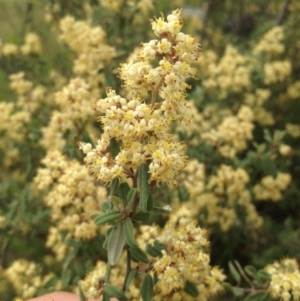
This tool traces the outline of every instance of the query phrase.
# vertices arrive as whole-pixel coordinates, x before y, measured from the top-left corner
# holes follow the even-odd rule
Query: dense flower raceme
[[[166,249],[162,251],[163,253],[162,257],[151,257],[151,263],[143,265],[133,263],[131,268],[139,274],[143,269],[152,270],[157,274],[158,281],[155,287],[153,300],[196,300],[207,301],[215,295],[223,290],[222,283],[225,279],[223,272],[216,266],[210,266],[210,258],[205,250],[209,243],[208,243],[206,231],[197,226],[193,219],[191,210],[187,210],[185,206],[181,206],[178,210],[171,214],[168,222],[163,229],[156,225],[141,225],[138,230],[139,234],[137,241],[141,248],[145,250],[146,244],[151,244],[157,239],[166,245]],[[104,284],[102,280],[105,274],[106,264],[102,262],[98,262],[94,269],[81,282],[81,287],[88,298],[97,298],[101,296],[103,292]],[[123,255],[117,265],[112,269],[111,280],[115,285],[122,286],[122,281],[125,271],[124,267],[126,259]],[[136,301],[142,300],[139,289],[141,279],[138,276],[130,285],[126,294],[131,300]],[[193,281],[201,294],[194,298],[184,291],[186,281]]]
[[[176,185],[175,175],[186,166],[185,145],[177,141],[175,137],[168,134],[171,123],[175,120],[189,119],[191,117],[186,115],[186,89],[190,88],[184,81],[190,77],[195,77],[197,70],[190,65],[197,61],[200,55],[200,47],[193,38],[180,32],[182,25],[181,10],[175,10],[166,20],[162,17],[152,21],[152,28],[159,39],[144,43],[139,55],[140,61],[123,64],[119,70],[120,78],[124,80],[127,93],[132,98],[126,99],[118,95],[111,88],[107,88],[107,97],[96,102],[95,109],[105,115],[99,118],[103,125],[104,132],[93,150],[91,144],[80,143],[80,147],[86,154],[85,162],[89,165],[90,171],[96,175],[101,182],[110,183],[115,177],[133,177],[136,170],[140,164],[148,162],[150,171],[150,181],[165,183],[171,186]],[[110,151],[110,143],[113,138],[120,142],[120,153],[114,158]],[[158,67],[153,67],[150,62],[156,58],[160,59]],[[148,101],[149,91],[152,99]]]
[[[99,71],[103,69],[106,63],[111,61],[115,55],[115,49],[105,43],[106,33],[100,26],[95,27],[91,26],[92,21],[76,21],[74,17],[70,16],[67,16],[60,21],[60,27],[61,33],[60,38],[69,46],[71,50],[78,54],[78,56],[74,61],[73,70],[76,75],[85,78],[94,92],[99,94],[99,84],[104,82],[103,74]]]
[[[283,259],[275,262],[265,267],[265,269],[271,276],[271,281],[268,288],[268,292],[273,299],[277,300],[279,299],[283,301],[295,300],[300,300],[300,275],[299,266],[296,259],[288,258]]]
[[[4,276],[6,276],[8,280],[14,288],[19,295],[20,296],[26,299],[33,297],[37,292],[40,289],[54,276],[53,272],[46,275],[41,274],[41,267],[37,263],[23,259],[20,259],[13,262],[11,266],[4,271]],[[54,289],[58,290],[61,289],[61,282],[57,282]]]
[[[235,170],[233,167],[226,165],[221,165],[216,174],[208,175],[205,172],[205,165],[195,160],[191,160],[179,176],[181,182],[185,187],[189,194],[189,198],[185,203],[186,207],[191,209],[195,218],[200,219],[201,223],[205,225],[218,225],[223,233],[234,227],[240,227],[240,225],[245,224],[251,228],[258,228],[263,224],[263,219],[259,216],[253,203],[250,191],[247,188],[250,178],[246,170],[239,168]],[[239,212],[244,212],[244,215],[240,215]]]
[[[62,260],[67,253],[69,248],[61,239],[60,231],[65,231],[68,233],[64,241],[70,238],[74,238],[78,240],[89,240],[95,237],[97,233],[97,227],[94,222],[90,219],[90,215],[100,209],[100,202],[106,198],[106,189],[95,185],[93,178],[89,175],[85,167],[75,160],[70,161],[58,151],[50,151],[42,161],[44,167],[39,169],[36,177],[34,181],[35,186],[38,191],[44,191],[51,188],[51,191],[45,196],[44,201],[46,205],[52,209],[51,214],[51,218],[53,225],[49,230],[46,246],[53,250],[58,260]]]

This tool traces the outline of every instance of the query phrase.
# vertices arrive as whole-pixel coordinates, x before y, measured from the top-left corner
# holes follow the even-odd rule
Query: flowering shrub
[[[89,1],[52,1],[23,2],[17,10],[13,3],[0,2],[0,64],[1,117],[0,124],[0,241],[1,245],[0,300],[26,299],[57,290],[71,291],[79,294],[82,301],[88,298],[130,300],[265,300],[299,300],[299,216],[300,108],[299,19],[300,7],[297,1],[276,1],[268,4],[260,0],[248,1],[234,5],[224,1],[187,1],[170,2],[146,0]],[[5,10],[14,15],[19,27],[25,28],[21,34],[8,27],[3,14]],[[160,17],[152,17],[160,11]]]

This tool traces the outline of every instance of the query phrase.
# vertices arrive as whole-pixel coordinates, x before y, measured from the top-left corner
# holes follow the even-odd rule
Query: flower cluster
[[[262,218],[258,215],[252,200],[251,195],[246,186],[249,181],[249,177],[246,171],[240,168],[235,171],[231,166],[225,165],[221,165],[218,170],[216,175],[211,175],[206,181],[205,169],[205,165],[195,160],[191,160],[186,168],[179,177],[189,193],[189,200],[184,204],[194,212],[194,216],[200,218],[201,222],[207,225],[218,225],[223,232],[227,231],[231,228],[245,223],[252,228],[259,228],[262,224]],[[244,213],[244,216],[240,215],[240,211]]]
[[[21,46],[20,50],[23,55],[36,54],[40,55],[42,51],[40,39],[38,35],[32,32],[28,32],[25,37],[25,41],[24,45]]]
[[[278,201],[282,199],[282,191],[283,191],[287,188],[290,183],[292,179],[290,174],[286,173],[278,173],[275,179],[271,176],[267,176],[262,179],[260,183],[255,185],[253,190],[255,195],[256,200],[267,200]]]
[[[265,269],[271,276],[271,280],[268,288],[268,292],[272,298],[276,300],[279,299],[283,301],[300,300],[300,275],[299,266],[296,260],[296,259],[286,258],[275,262],[265,267]]]
[[[48,126],[42,129],[43,137],[39,143],[47,150],[62,150],[66,142],[63,137],[64,133],[68,130],[72,131],[72,130],[76,129],[78,134],[84,127],[89,119],[95,114],[90,105],[94,96],[90,87],[84,79],[76,77],[78,78],[71,79],[70,82],[54,95],[55,104],[58,106],[59,110],[53,110],[51,118]]]
[[[253,121],[255,121],[261,125],[264,126],[270,126],[274,124],[275,122],[273,115],[268,111],[264,108],[264,104],[268,101],[271,96],[271,91],[268,89],[261,89],[259,88],[257,89],[251,93],[246,93],[245,96],[244,101],[246,105],[252,108],[253,112]]]
[[[97,228],[94,222],[90,219],[90,215],[100,210],[100,202],[106,198],[106,189],[95,185],[92,177],[88,175],[87,169],[76,160],[70,161],[58,151],[53,151],[48,153],[42,161],[45,167],[38,170],[38,173],[34,180],[35,186],[37,190],[46,190],[51,188],[50,192],[44,197],[45,204],[52,209],[50,216],[54,226],[49,229],[48,239],[46,244],[54,251],[58,258],[63,258],[66,249],[61,241],[60,232],[64,230],[68,233],[67,238],[73,237],[78,240],[89,240],[95,237],[97,232]]]
[[[121,11],[124,1],[125,0],[99,0],[99,4],[103,7],[111,11],[116,12],[116,13]]]
[[[247,147],[247,140],[252,140],[252,131],[254,127],[252,122],[253,118],[253,114],[251,109],[246,106],[242,106],[238,112],[237,116],[231,116],[224,118],[223,122],[219,125],[217,129],[213,129],[201,135],[202,139],[206,141],[210,144],[215,146],[223,157],[232,159],[235,158],[236,154],[246,149]]]
[[[186,214],[185,210],[180,210],[174,214],[160,234],[158,239],[166,244],[166,248],[163,252],[163,256],[155,261],[154,266],[154,270],[157,274],[158,280],[156,287],[156,294],[153,300],[208,300],[213,296],[222,290],[222,283],[226,277],[218,267],[212,267],[209,263],[210,259],[208,254],[204,251],[208,244],[206,237],[206,231],[198,227],[196,221],[192,221]],[[190,281],[195,284],[199,292],[199,296],[195,299],[189,296],[184,290],[186,281]]]
[[[205,77],[202,84],[206,89],[211,90],[218,90],[219,95],[218,98],[222,99],[227,97],[230,90],[236,92],[242,92],[243,90],[251,85],[251,78],[252,68],[250,64],[251,60],[247,57],[240,54],[236,48],[230,45],[227,47],[223,56],[218,62],[217,59],[217,55],[212,52],[207,52],[199,62],[201,69],[204,73]]]
[[[95,109],[105,115],[99,118],[103,125],[104,132],[93,150],[91,144],[80,143],[80,146],[86,154],[85,162],[89,165],[90,171],[96,175],[101,182],[109,183],[116,177],[133,177],[139,165],[146,162],[150,163],[150,181],[158,183],[166,183],[171,186],[176,185],[175,176],[186,164],[185,145],[176,141],[176,138],[168,134],[171,123],[175,120],[182,120],[186,110],[186,89],[190,87],[184,82],[187,78],[196,76],[196,69],[190,66],[198,59],[200,52],[199,46],[193,38],[180,32],[182,25],[181,10],[175,10],[166,20],[162,17],[152,22],[152,27],[156,35],[160,37],[160,40],[153,40],[148,43],[144,43],[140,55],[140,61],[123,64],[119,70],[120,76],[124,81],[127,92],[132,98],[128,100],[118,95],[111,88],[107,88],[107,97],[96,102]],[[121,146],[119,154],[115,157],[111,154],[110,143],[112,139],[119,141]],[[160,58],[159,66],[155,68],[149,63],[156,57]],[[147,102],[147,94],[151,92],[151,101]]]
[[[115,55],[115,49],[105,43],[106,32],[99,26],[97,27],[91,27],[91,21],[87,22],[83,21],[76,21],[74,17],[68,16],[60,21],[61,39],[63,41],[69,46],[71,50],[78,54],[78,56],[74,61],[73,71],[76,75],[86,78],[91,88],[95,89],[95,93],[99,93],[98,87],[103,81],[103,75],[99,71],[103,69],[105,65],[105,63],[110,62]]]
[[[284,52],[285,48],[284,44],[282,42],[284,36],[283,33],[283,27],[279,26],[275,26],[266,33],[263,36],[256,46],[255,44],[254,51],[255,53],[272,54],[280,54]]]
[[[287,123],[285,129],[288,134],[295,138],[299,138],[300,136],[300,125],[297,124]]]
[[[34,86],[33,82],[25,79],[25,72],[18,72],[20,73],[11,74],[9,78],[11,82],[9,87],[16,92],[17,96],[17,103],[16,101],[17,106],[22,107],[24,111],[28,111],[31,113],[36,112],[40,106],[42,101],[44,101],[45,96],[46,92],[46,88],[41,85]]]
[[[264,80],[266,84],[272,84],[281,82],[288,78],[292,70],[292,65],[290,61],[289,60],[285,60],[283,61],[275,61],[267,63],[264,66],[264,74],[265,78]]]
[[[5,167],[11,166],[17,162],[20,157],[20,153],[19,149],[15,144],[16,142],[20,142],[24,140],[26,136],[26,128],[24,125],[28,123],[30,119],[30,114],[25,111],[18,111],[13,103],[9,103],[1,102],[0,105],[1,116],[0,121],[0,134],[1,132],[0,141],[0,151],[2,151],[4,155],[3,163]]]
[[[26,299],[33,297],[39,289],[44,287],[44,285],[55,275],[51,273],[45,275],[41,275],[41,270],[39,266],[34,262],[30,262],[24,259],[16,260],[9,268],[7,268],[4,272],[9,281],[13,286],[17,293],[22,297]],[[54,288],[54,289],[59,290],[61,285],[62,284],[58,282]]]
[[[40,55],[42,51],[40,38],[39,37],[36,33],[32,32],[28,32],[25,36],[24,44],[18,46],[14,44],[10,43],[5,43],[3,44],[0,40],[0,59],[2,55],[4,57],[16,56],[20,54],[27,56],[32,54],[36,55]]]

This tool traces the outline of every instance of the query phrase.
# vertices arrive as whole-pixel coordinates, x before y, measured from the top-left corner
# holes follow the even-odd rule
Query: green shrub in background
[[[299,300],[299,239],[300,159],[299,154],[300,121],[299,4],[295,1],[217,1],[110,1],[5,1],[0,3],[0,93],[1,97],[0,142],[0,240],[1,244],[0,299],[28,298],[57,290],[77,291],[81,296],[141,300],[206,300],[249,299]]]

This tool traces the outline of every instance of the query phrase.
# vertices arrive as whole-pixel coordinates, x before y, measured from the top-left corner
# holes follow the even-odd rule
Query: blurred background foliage
[[[209,231],[212,264],[218,265],[228,272],[228,261],[237,260],[242,266],[250,264],[260,268],[283,257],[292,257],[300,260],[300,117],[300,30],[300,3],[295,0],[276,0],[272,1],[254,0],[194,0],[157,1],[119,0],[113,8],[109,1],[85,0],[34,0],[30,1],[2,0],[0,6],[0,91],[1,100],[0,143],[0,299],[10,300],[22,292],[4,272],[17,260],[22,259],[36,263],[31,275],[46,275],[33,294],[37,295],[54,289],[72,290],[76,284],[95,264],[97,260],[105,260],[106,255],[102,245],[105,235],[100,231],[93,239],[84,241],[68,238],[65,242],[70,252],[63,258],[55,261],[52,249],[44,246],[53,223],[52,209],[42,201],[49,191],[38,191],[34,186],[34,179],[49,148],[39,142],[46,137],[43,129],[49,127],[53,112],[64,112],[66,105],[55,101],[55,93],[62,90],[71,79],[79,75],[89,81],[91,75],[75,73],[74,61],[81,54],[63,39],[60,21],[71,14],[76,20],[89,20],[90,28],[100,26],[106,34],[105,43],[114,48],[113,58],[106,60],[96,72],[99,77],[88,98],[91,107],[96,100],[105,94],[105,86],[111,86],[122,94],[122,85],[117,72],[120,63],[125,62],[140,43],[154,38],[149,20],[161,12],[165,15],[178,7],[183,7],[184,31],[197,38],[202,46],[203,56],[199,64],[199,78],[191,81],[191,124],[186,127],[174,124],[174,131],[188,146],[189,157],[198,161],[180,176],[178,189],[174,190],[162,186],[156,193],[156,199],[163,204],[169,203],[175,210],[184,204],[196,210],[195,218]],[[66,128],[61,139],[65,142],[61,150],[69,160],[75,159],[82,163],[83,158],[77,148],[77,141],[92,141],[101,131],[95,115],[90,114],[87,119],[74,122],[74,128]],[[41,51],[22,52],[22,46],[26,45],[26,35],[32,32],[39,37]],[[11,75],[24,72],[30,87],[22,93]],[[164,226],[167,216],[153,216],[150,220]],[[43,87],[39,97],[31,92],[37,87]],[[60,231],[62,241],[68,231]],[[19,49],[11,51],[8,45],[14,45]],[[242,111],[243,106],[247,107],[251,112]],[[243,172],[235,174],[240,168]],[[36,101],[35,107],[30,106]]]

